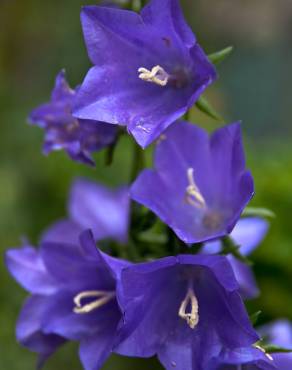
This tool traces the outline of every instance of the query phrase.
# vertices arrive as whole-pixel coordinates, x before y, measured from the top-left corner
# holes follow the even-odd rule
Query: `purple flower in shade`
[[[244,218],[239,220],[230,235],[230,236],[234,241],[236,245],[240,246],[240,253],[247,257],[262,241],[266,235],[269,227],[268,222],[260,218]],[[240,286],[240,291],[243,298],[248,298],[248,299],[256,297],[259,293],[259,291],[251,268],[237,259],[233,255],[228,255],[227,257],[233,268],[237,280]],[[202,253],[212,254],[219,253],[222,249],[222,243],[219,239],[217,240],[205,243]]]
[[[187,370],[185,369],[206,370],[210,360],[219,354],[223,348],[233,348],[250,346],[257,341],[258,337],[251,325],[238,291],[238,286],[231,267],[225,256],[189,255],[180,255],[176,257],[168,257],[151,262],[134,265],[123,270],[121,276],[119,294],[119,301],[123,312],[124,324],[118,337],[123,342],[116,348],[116,352],[124,355],[146,357],[157,355],[166,369]],[[122,335],[124,330],[128,338]]]
[[[240,125],[236,123],[217,130],[209,139],[207,132],[186,122],[178,122],[167,130],[164,136],[157,145],[155,156],[155,170],[145,169],[131,187],[131,195],[134,200],[149,208],[174,230],[178,237],[187,243],[202,242],[218,238],[230,233],[238,220],[243,209],[249,201],[253,194],[253,182],[250,172],[246,170],[241,138]]]
[[[26,289],[31,293],[21,313],[17,326],[17,337],[20,343],[32,350],[38,352],[42,363],[58,346],[66,340],[80,341],[80,358],[86,370],[98,370],[111,352],[117,328],[121,315],[116,299],[116,286],[122,268],[129,264],[124,261],[115,259],[104,254],[97,249],[91,232],[85,231],[80,238],[80,245],[75,245],[55,243],[43,243],[39,251],[31,247],[7,251],[6,258],[7,267],[14,278]]]
[[[89,56],[94,66],[88,73],[78,93],[74,110],[74,115],[79,118],[96,120],[125,126],[141,146],[145,147],[155,140],[166,128],[185,113],[196,101],[208,85],[212,83],[216,77],[215,70],[197,42],[195,37],[183,18],[178,0],[152,0],[143,9],[140,14],[126,10],[93,6],[84,7],[81,14],[82,25]]]
[[[270,324],[266,325],[262,327],[259,331],[262,336],[270,343],[277,346],[287,349],[292,349],[292,325],[289,321],[285,320],[280,320]],[[272,355],[275,364],[279,370],[292,370],[292,353],[273,353]]]
[[[87,229],[92,229],[95,241],[110,238],[126,244],[128,236],[129,212],[130,204],[129,191],[127,187],[121,187],[115,190],[111,190],[94,182],[83,179],[77,179],[72,185],[68,205],[69,219],[59,221],[52,225],[44,234],[42,239],[48,241],[74,243],[78,242],[80,233]]]
[[[256,347],[241,348],[234,350],[226,350],[222,351],[218,357],[212,361],[210,366],[205,370],[275,370],[279,367],[276,367],[272,357],[264,352],[260,347],[254,346]],[[279,370],[285,370],[280,367]]]
[[[33,110],[29,118],[31,123],[37,125],[45,130],[45,139],[43,149],[44,154],[48,155],[51,151],[64,149],[72,159],[90,165],[95,165],[90,153],[97,151],[110,144],[116,139],[116,129],[111,125],[104,123],[87,120],[77,119],[72,116],[72,107],[76,92],[70,88],[66,80],[64,71],[61,71],[57,77],[54,89],[53,90],[50,102],[39,107]]]

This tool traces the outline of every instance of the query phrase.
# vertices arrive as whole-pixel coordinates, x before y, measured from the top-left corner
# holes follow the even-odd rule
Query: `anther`
[[[187,171],[187,176],[189,184],[186,189],[186,199],[189,204],[194,206],[197,208],[206,208],[206,203],[204,198],[195,182],[194,177],[194,169],[190,167]]]
[[[189,288],[187,294],[185,298],[182,302],[179,309],[178,316],[185,320],[191,329],[195,329],[199,321],[199,315],[198,311],[199,309],[198,305],[198,301],[192,288]],[[191,311],[187,312],[188,307],[190,307]]]
[[[157,65],[150,70],[146,69],[147,68],[142,67],[138,69],[139,74],[139,78],[143,80],[144,81],[154,83],[158,85],[163,87],[167,85],[168,82],[170,77],[169,75],[161,66]]]
[[[85,291],[80,293],[74,297],[74,302],[75,306],[73,310],[74,313],[79,314],[86,314],[91,312],[101,307],[107,303],[115,297],[115,292],[113,291]],[[83,305],[82,302],[85,299],[89,299],[93,298],[98,298],[93,301],[89,303]]]

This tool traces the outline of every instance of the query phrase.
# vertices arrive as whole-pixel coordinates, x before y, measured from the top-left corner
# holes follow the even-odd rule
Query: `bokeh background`
[[[255,270],[262,293],[258,299],[248,304],[250,312],[262,309],[261,323],[279,317],[287,317],[292,320],[292,144],[291,140],[292,128],[292,72],[292,1],[287,0],[182,0],[186,16],[206,51],[210,53],[229,45],[235,45],[235,53],[218,67],[221,79],[205,94],[227,121],[242,120],[249,166],[255,175],[256,195],[252,204],[272,209],[278,216],[272,221],[269,235],[252,257],[255,263]],[[76,0],[0,0],[0,248],[2,256],[6,248],[20,245],[20,237],[27,237],[36,244],[41,231],[56,219],[65,215],[67,194],[72,178],[83,175],[111,185],[127,183],[129,178],[131,157],[130,138],[123,138],[117,150],[114,164],[110,167],[104,166],[104,152],[97,155],[97,168],[93,170],[72,162],[62,153],[54,153],[47,158],[41,154],[42,131],[26,125],[26,117],[32,108],[48,99],[57,72],[65,66],[72,86],[80,83],[90,65],[83,42],[79,19],[80,6],[95,2]],[[11,370],[33,370],[35,365],[35,356],[19,346],[14,339],[14,325],[25,294],[9,276],[1,258],[0,265],[0,369]],[[46,365],[45,370],[57,370],[62,369],[81,370],[74,343],[66,346]],[[155,360],[136,361],[115,357],[108,362],[104,369],[159,368]],[[211,129],[220,125],[195,111],[192,115],[195,121]]]

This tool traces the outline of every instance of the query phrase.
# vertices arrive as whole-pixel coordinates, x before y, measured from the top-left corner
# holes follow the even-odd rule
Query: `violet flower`
[[[76,92],[70,88],[66,80],[64,70],[57,75],[55,86],[53,90],[50,102],[40,106],[33,111],[29,118],[31,124],[37,125],[45,130],[45,139],[43,147],[43,151],[46,155],[55,150],[65,150],[72,159],[90,165],[94,165],[91,153],[99,150],[106,146],[110,145],[116,139],[116,129],[111,125],[105,123],[97,122],[90,120],[78,120],[72,116],[72,107]]]
[[[207,132],[186,122],[177,122],[166,131],[157,146],[155,154],[155,170],[145,169],[131,187],[131,197],[136,201],[151,209],[156,214],[170,227],[174,230],[178,237],[186,243],[202,242],[218,238],[230,233],[238,220],[242,211],[253,195],[253,181],[250,172],[246,170],[241,135],[240,125],[236,123],[217,130],[209,139]]]
[[[245,256],[248,256],[262,241],[266,235],[269,227],[268,222],[263,219],[254,217],[250,218],[244,218],[239,220],[230,235],[236,245],[240,246],[240,253]],[[243,298],[248,299],[254,298],[260,293],[253,273],[251,268],[231,255],[226,256],[231,264],[237,280],[240,286],[240,292]],[[203,253],[211,254],[220,253],[222,249],[222,243],[220,239],[214,241],[208,242],[204,246],[202,252]]]
[[[127,187],[121,187],[115,190],[112,190],[97,183],[83,179],[77,179],[72,183],[68,204],[68,210],[69,218],[58,221],[49,228],[43,235],[42,240],[58,242],[73,243],[78,243],[80,233],[85,230],[91,229],[96,241],[109,238],[113,239],[122,243],[126,243],[128,238],[128,232],[130,204],[129,191]]]
[[[273,323],[263,326],[259,331],[262,336],[271,344],[283,348],[290,350],[292,349],[292,324],[287,320],[279,320]],[[272,355],[275,364],[279,370],[292,370],[292,353],[273,353]]]
[[[145,147],[151,143],[171,124],[180,117],[195,103],[207,86],[213,82],[216,77],[216,71],[202,50],[191,30],[184,20],[178,0],[152,0],[142,9],[141,14],[126,10],[97,6],[88,6],[83,8],[81,18],[85,40],[91,61],[94,65],[88,73],[78,93],[74,110],[74,115],[79,118],[108,122],[112,124],[125,126],[141,146]]]
[[[230,351],[231,350],[226,350],[222,351],[216,359],[213,359],[212,364],[205,370],[278,370],[286,370],[277,367],[271,355],[265,353],[261,347],[255,346],[254,347],[242,348]]]
[[[116,286],[120,276],[121,269],[129,264],[124,261],[115,259],[104,254],[97,249],[92,234],[87,231],[80,236],[80,245],[75,245],[55,243],[43,243],[39,251],[31,247],[27,247],[8,251],[6,255],[7,266],[12,276],[32,295],[28,299],[20,315],[17,325],[17,338],[19,343],[40,354],[40,365],[50,355],[66,340],[72,340],[80,342],[80,357],[85,370],[96,370],[100,368],[111,352],[121,315],[116,298]]]
[[[118,298],[123,311],[124,323],[119,338],[122,343],[115,349],[118,353],[129,356],[148,357],[157,355],[166,369],[184,370],[188,369],[199,370],[206,370],[210,360],[224,348],[233,348],[250,346],[257,341],[258,337],[251,325],[238,291],[238,286],[231,267],[227,259],[223,256],[189,255],[180,255],[176,257],[168,257],[151,262],[134,265],[127,267],[122,271]],[[123,330],[127,337],[123,337]]]

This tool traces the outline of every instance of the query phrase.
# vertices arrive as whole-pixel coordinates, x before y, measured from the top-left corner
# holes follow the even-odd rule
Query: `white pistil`
[[[113,291],[85,291],[80,293],[74,297],[74,302],[75,306],[73,310],[75,314],[86,314],[91,312],[94,310],[99,308],[107,303],[115,297],[115,292]],[[91,298],[98,298],[96,299],[90,303],[84,305],[82,304],[82,300],[86,299],[90,299]]]
[[[147,68],[142,67],[138,69],[139,74],[139,78],[143,80],[144,81],[154,83],[158,85],[163,87],[167,85],[170,76],[169,75],[161,66],[157,65],[158,66],[154,66],[151,70],[145,69]]]
[[[199,321],[199,315],[198,311],[199,309],[198,305],[198,301],[194,292],[192,288],[189,288],[187,294],[185,298],[182,302],[179,309],[178,316],[187,321],[187,323],[191,329],[195,329]],[[190,305],[191,311],[192,312],[187,312],[187,310]]]
[[[194,206],[197,208],[206,208],[206,202],[198,187],[195,182],[194,177],[194,169],[190,167],[187,171],[187,176],[189,184],[186,189],[186,199],[189,204]]]
[[[261,347],[262,346],[256,344],[256,345],[253,346],[258,349],[265,354],[267,358],[271,361],[272,361],[274,360],[272,356],[268,353],[266,353],[265,349]]]

